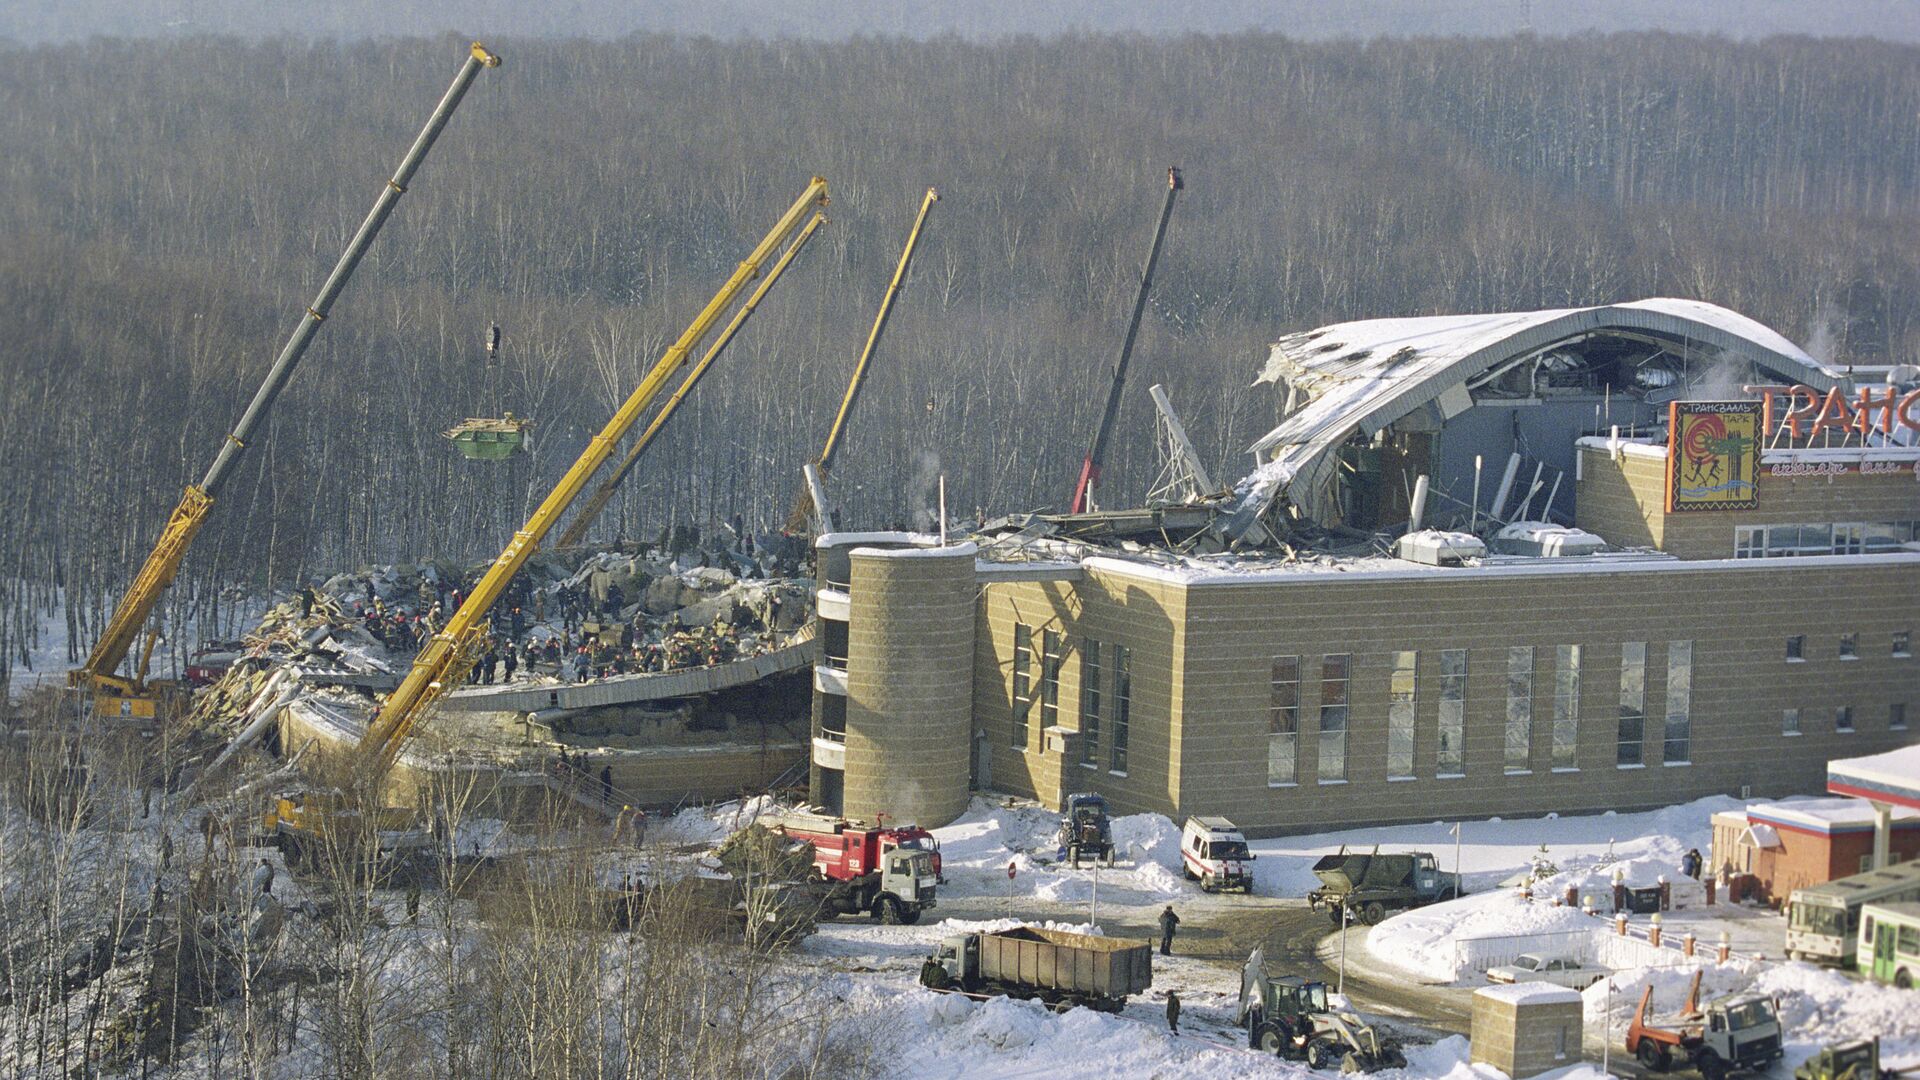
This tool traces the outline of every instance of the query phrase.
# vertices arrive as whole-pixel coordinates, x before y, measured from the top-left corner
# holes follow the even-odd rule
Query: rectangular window
[[[1058,724],[1059,685],[1062,654],[1062,640],[1059,631],[1049,629],[1042,632],[1040,713],[1044,747],[1044,731]]]
[[[1804,660],[1804,651],[1805,639],[1804,635],[1793,635],[1786,638],[1785,657],[1788,661],[1797,661]]]
[[[1895,657],[1904,658],[1911,656],[1911,642],[1910,631],[1902,630],[1893,633],[1891,655]]]
[[[1530,762],[1532,708],[1533,646],[1518,646],[1509,648],[1509,668],[1505,733],[1505,771],[1510,774],[1529,772]]]
[[[1690,701],[1693,641],[1675,641],[1668,644],[1666,707],[1663,759],[1666,764],[1682,764],[1690,762]]]
[[[1855,730],[1852,706],[1838,706],[1835,710],[1835,731],[1841,733],[1849,733]]]
[[[1273,785],[1291,784],[1297,781],[1300,661],[1298,656],[1280,656],[1272,658],[1270,680],[1269,732],[1267,752],[1268,764],[1268,784]]]
[[[1347,778],[1347,740],[1351,659],[1350,654],[1331,654],[1323,657],[1323,673],[1321,693],[1318,777],[1320,782],[1343,781]]]
[[[1860,554],[1863,548],[1864,527],[1862,523],[1845,523],[1832,526],[1833,547],[1832,554]]]
[[[1799,708],[1784,708],[1782,714],[1782,734],[1786,736],[1798,736],[1801,732],[1801,716]]]
[[[1413,778],[1414,772],[1415,729],[1417,677],[1417,651],[1406,650],[1393,652],[1390,676],[1387,745],[1387,773],[1390,778]]]
[[[1555,769],[1571,769],[1577,767],[1577,744],[1579,712],[1581,645],[1560,645],[1557,650],[1555,677],[1555,706],[1552,751],[1552,764]]]
[[[1735,558],[1763,558],[1766,553],[1766,531],[1764,526],[1742,526],[1736,528],[1735,551]]]
[[[1838,657],[1843,660],[1858,659],[1858,633],[1847,633],[1840,635],[1838,645]]]
[[[1448,649],[1440,652],[1441,679],[1438,723],[1437,774],[1444,777],[1464,775],[1464,729],[1468,667],[1468,649]]]
[[[1906,706],[1904,702],[1897,702],[1889,704],[1889,731],[1902,731],[1907,729],[1906,714]]]
[[[1029,744],[1029,717],[1032,707],[1032,629],[1024,624],[1015,624],[1013,646],[1012,714],[1011,746],[1024,750]]]
[[[1645,682],[1647,650],[1645,642],[1627,642],[1622,644],[1618,735],[1616,761],[1618,766],[1641,766],[1644,762]]]
[[[1117,644],[1113,649],[1113,717],[1111,743],[1110,770],[1124,774],[1127,769],[1127,753],[1129,732],[1131,691],[1130,661],[1131,649]]]
[[[1102,697],[1101,699],[1101,642],[1089,638],[1081,644],[1081,711],[1080,722],[1082,763],[1090,766],[1098,763],[1099,753]]]

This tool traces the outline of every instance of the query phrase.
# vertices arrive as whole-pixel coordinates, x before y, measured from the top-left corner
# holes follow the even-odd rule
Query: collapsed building
[[[1749,317],[1696,301],[1657,299],[1583,309],[1347,322],[1281,338],[1255,384],[1273,392],[1280,419],[1253,447],[1255,467],[1231,489],[1213,486],[1162,395],[1173,496],[1138,509],[1000,519],[959,540],[900,532],[819,536],[810,785],[814,802],[850,816],[940,826],[960,814],[974,789],[1020,794],[1057,808],[1072,791],[1098,790],[1120,811],[1227,815],[1253,833],[1353,824],[1650,807],[1717,793],[1767,796],[1820,791],[1827,757],[1904,745],[1920,675],[1911,651],[1920,573],[1920,373],[1910,368],[1831,368]]]
[[[777,534],[754,543],[554,553],[531,563],[493,621],[495,645],[464,685],[441,698],[428,729],[404,749],[384,779],[389,804],[418,805],[427,786],[452,776],[485,779],[485,791],[549,790],[611,815],[624,805],[655,807],[759,791],[804,777],[809,670],[813,660],[810,580],[795,575],[805,549]],[[392,692],[449,601],[481,568],[423,565],[375,567],[336,575],[270,611],[247,639],[217,651],[220,668],[203,672],[213,685],[198,695],[194,720],[223,737],[250,724],[270,748],[310,763],[348,760],[368,728],[372,695]]]

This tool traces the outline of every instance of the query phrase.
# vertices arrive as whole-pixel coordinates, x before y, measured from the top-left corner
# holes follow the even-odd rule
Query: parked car
[[[1496,983],[1547,983],[1581,990],[1606,977],[1607,972],[1601,968],[1586,966],[1579,961],[1571,958],[1529,953],[1520,955],[1512,964],[1490,968],[1486,974],[1488,981]]]

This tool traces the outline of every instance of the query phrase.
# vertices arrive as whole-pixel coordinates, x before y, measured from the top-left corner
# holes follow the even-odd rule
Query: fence
[[[1492,967],[1513,963],[1522,954],[1537,953],[1571,957],[1585,962],[1593,958],[1596,929],[1525,934],[1497,935],[1459,939],[1454,942],[1454,965],[1456,972],[1475,971],[1483,972]]]

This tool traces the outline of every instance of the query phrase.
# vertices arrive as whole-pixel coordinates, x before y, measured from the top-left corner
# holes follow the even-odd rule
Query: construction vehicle
[[[788,522],[788,529],[798,532],[811,527],[815,533],[823,533],[834,527],[832,508],[826,501],[825,482],[854,406],[906,275],[925,223],[938,196],[937,188],[930,187],[924,197],[893,276],[884,295],[868,338],[858,360],[820,455],[803,469],[806,482]]]
[[[1321,857],[1311,869],[1324,885],[1306,894],[1309,904],[1315,911],[1325,907],[1333,924],[1356,922],[1371,926],[1378,923],[1392,913],[1429,904],[1460,895],[1458,875],[1440,871],[1432,853],[1424,852],[1381,854],[1377,847],[1369,854],[1349,853],[1344,844],[1338,853]]]
[[[1671,1027],[1656,1026],[1648,1020],[1653,988],[1650,983],[1643,992],[1626,1035],[1625,1047],[1647,1071],[1664,1072],[1677,1067],[1694,1067],[1704,1080],[1720,1080],[1737,1071],[1759,1072],[1783,1056],[1782,1031],[1775,1001],[1755,994],[1735,994],[1701,1006],[1697,1005],[1702,972],[1695,970],[1682,1011]]]
[[[1794,1080],[1894,1080],[1902,1070],[1880,1068],[1880,1040],[1875,1038],[1824,1046],[1794,1070]]]
[[[1198,882],[1206,893],[1238,887],[1250,895],[1253,890],[1253,874],[1251,864],[1256,857],[1249,851],[1246,838],[1231,821],[1223,817],[1189,816],[1183,827],[1181,846],[1184,876],[1189,880]]]
[[[824,909],[835,914],[866,914],[885,924],[915,924],[925,910],[936,906],[939,859],[932,835],[914,826],[900,829],[865,828],[844,820],[801,814],[762,818],[756,823],[781,836],[810,844],[813,855],[812,873],[816,881],[829,884],[820,901]]]
[[[1396,1041],[1379,1033],[1354,1013],[1331,1009],[1325,983],[1291,975],[1275,978],[1267,975],[1257,950],[1244,967],[1237,1022],[1248,1032],[1249,1047],[1294,1060],[1305,1060],[1314,1070],[1337,1067],[1343,1072],[1366,1072],[1407,1066],[1406,1057]]]
[[[1151,942],[1079,934],[1027,926],[998,931],[960,934],[943,939],[921,969],[920,984],[936,991],[962,993],[972,997],[1009,996],[1038,999],[1052,1006],[1083,1006],[1105,1012],[1119,1012],[1129,996],[1152,986]]]
[[[842,818],[803,813],[764,815],[757,821],[782,835],[805,841],[814,846],[816,868],[822,876],[836,880],[845,880],[875,865],[882,855],[897,848],[929,852],[937,876],[943,868],[937,839],[928,831],[915,825],[874,827]]]
[[[710,302],[660,358],[515,535],[439,631],[424,645],[402,683],[387,697],[357,745],[349,777],[354,790],[346,793],[349,807],[378,799],[381,783],[407,740],[443,695],[461,684],[484,648],[488,632],[487,613],[597,471],[697,345],[704,340],[776,252],[828,198],[827,181],[817,176],[722,286]],[[325,827],[335,808],[323,801],[277,808],[279,821],[303,834]]]
[[[1083,856],[1098,860],[1110,867],[1115,863],[1116,852],[1112,837],[1110,816],[1106,800],[1096,792],[1070,794],[1060,825],[1059,839],[1060,857],[1069,861],[1073,868],[1078,869]]]
[[[1069,513],[1078,514],[1093,509],[1092,498],[1094,488],[1098,485],[1105,449],[1117,417],[1128,366],[1146,303],[1150,293],[1154,271],[1177,193],[1184,188],[1179,169],[1170,167],[1167,174],[1167,191],[1143,271],[1129,321],[1112,374],[1104,404],[1070,500]]]
[[[758,307],[762,300],[805,244],[828,220],[823,214],[816,214],[771,268],[762,282],[735,314],[701,359],[689,372],[679,387],[662,406],[617,467],[601,484],[562,534],[556,546],[563,548],[575,547],[584,542],[588,529],[617,491],[621,483],[680,405]]]
[[[316,295],[299,320],[234,429],[227,435],[201,482],[187,487],[150,553],[82,667],[69,673],[69,687],[92,714],[157,722],[180,712],[189,700],[190,690],[176,682],[146,679],[158,631],[148,633],[131,676],[118,673],[166,589],[172,584],[192,543],[257,430],[261,427],[312,339],[480,70],[498,66],[501,60],[475,41],[465,62]]]

